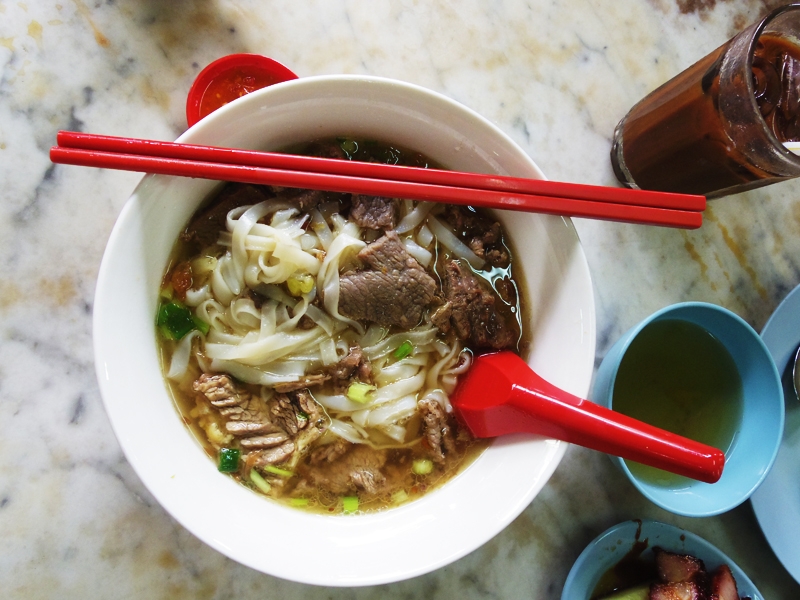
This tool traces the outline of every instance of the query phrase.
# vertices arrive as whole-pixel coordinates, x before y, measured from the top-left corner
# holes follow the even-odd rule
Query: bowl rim
[[[771,368],[771,377],[776,385],[777,394],[775,398],[779,416],[775,439],[766,466],[754,473],[758,475],[738,496],[732,497],[715,508],[704,510],[683,510],[675,507],[668,501],[674,497],[665,491],[654,492],[654,486],[644,485],[630,470],[624,458],[609,456],[642,495],[658,506],[675,514],[688,517],[706,517],[718,515],[733,509],[749,499],[766,478],[775,461],[781,444],[785,417],[783,391],[780,376],[768,349],[759,335],[743,318],[727,308],[709,302],[689,301],[669,305],[649,315],[626,332],[620,339],[621,344],[616,350],[616,356],[609,380],[608,389],[602,397],[595,399],[605,406],[610,408],[617,376],[624,356],[632,343],[645,328],[657,321],[667,319],[671,314],[694,309],[705,310],[718,313],[744,331],[753,345],[766,359]],[[673,318],[680,320],[681,316],[677,315]],[[702,482],[695,482],[693,487]],[[710,486],[715,484],[701,484]]]
[[[356,586],[388,583],[424,574],[453,562],[479,547],[498,533],[523,511],[548,480],[566,451],[566,443],[550,440],[514,437],[494,442],[484,455],[498,452],[518,442],[541,444],[546,450],[545,466],[530,483],[526,495],[506,501],[507,506],[485,521],[497,524],[493,531],[458,547],[449,547],[435,560],[405,568],[388,567],[382,572],[364,572],[348,578],[331,579],[312,572],[279,572],[264,564],[261,558],[242,554],[219,537],[197,530],[194,516],[183,514],[176,499],[163,492],[163,486],[147,468],[141,456],[130,446],[131,442],[111,397],[113,392],[104,355],[118,340],[111,339],[103,328],[111,310],[105,297],[108,279],[113,268],[110,259],[123,236],[123,225],[134,218],[141,195],[146,195],[151,188],[171,179],[165,176],[149,175],[143,177],[124,207],[110,236],[98,276],[93,323],[96,371],[104,404],[113,429],[129,462],[146,487],[168,513],[201,540],[225,555],[245,565],[263,572],[297,582],[330,586]],[[258,90],[224,106],[204,119],[178,138],[178,142],[191,142],[215,126],[221,126],[236,116],[261,105],[263,97],[319,85],[347,85],[388,86],[387,91],[405,90],[414,94],[422,94],[477,121],[501,141],[523,157],[530,176],[542,173],[530,157],[506,134],[492,123],[471,109],[437,92],[415,85],[393,79],[347,75],[304,78],[277,84]],[[559,235],[568,235],[575,253],[576,269],[581,271],[582,283],[588,289],[588,296],[582,299],[587,313],[581,316],[587,329],[585,345],[592,345],[584,365],[571,366],[576,372],[576,377],[587,390],[590,384],[595,352],[595,308],[588,263],[576,231],[570,220],[565,218],[541,216],[545,219],[555,219],[558,224]],[[411,507],[426,504],[435,496],[440,504],[441,490],[450,488],[480,461],[480,457],[472,465],[441,488],[427,494],[422,500],[379,513],[355,516],[364,523],[363,529],[379,527],[387,521],[386,514],[402,515],[421,512]],[[329,520],[354,519],[350,516],[311,515],[294,509],[275,508],[281,515],[290,520],[294,517],[286,513],[304,514],[304,519]],[[265,502],[231,479],[231,484],[251,495],[259,502]],[[335,527],[343,529],[340,522]]]

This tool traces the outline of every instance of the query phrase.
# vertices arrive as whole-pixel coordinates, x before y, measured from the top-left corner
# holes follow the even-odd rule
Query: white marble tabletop
[[[613,127],[635,101],[780,2],[757,0],[437,0],[309,0],[301,3],[252,0],[62,0],[58,1],[0,0],[0,499],[0,595],[4,598],[119,598],[400,599],[559,598],[569,568],[588,541],[613,524],[629,518],[653,518],[682,526],[718,545],[746,571],[768,599],[800,599],[800,587],[781,566],[760,531],[749,503],[714,519],[684,519],[662,511],[641,497],[605,456],[573,446],[546,487],[517,520],[479,550],[437,572],[391,585],[353,590],[315,588],[270,577],[237,564],[198,541],[157,504],[125,460],[104,412],[94,375],[91,318],[96,276],[108,234],[140,175],[51,165],[47,155],[58,129],[172,140],[185,129],[185,92],[201,68],[221,55],[245,51],[274,57],[302,76],[337,73],[381,75],[411,82],[439,91],[482,113],[521,144],[551,179],[614,185],[608,155]],[[597,305],[598,361],[621,333],[649,313],[678,300],[715,302],[736,312],[759,330],[785,294],[800,282],[800,182],[791,182],[711,202],[702,229],[691,232],[576,219],[593,275]]]

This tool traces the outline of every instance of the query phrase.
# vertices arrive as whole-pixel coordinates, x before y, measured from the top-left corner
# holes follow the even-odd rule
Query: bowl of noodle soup
[[[399,503],[351,513],[304,510],[269,499],[220,472],[197,436],[188,428],[165,379],[176,359],[164,360],[156,321],[163,299],[165,275],[175,260],[176,241],[203,202],[220,189],[220,182],[149,175],[142,180],[123,209],[111,235],[98,278],[94,317],[94,340],[97,372],[105,407],[125,455],[150,492],[173,517],[205,543],[244,565],[285,579],[318,585],[353,586],[389,583],[429,572],[460,558],[489,540],[520,514],[550,478],[567,448],[565,443],[533,436],[510,436],[487,444],[443,483]],[[199,122],[179,138],[180,142],[276,151],[338,136],[381,141],[417,152],[444,168],[538,178],[544,177],[528,156],[499,129],[469,109],[441,95],[413,85],[387,79],[353,76],[322,76],[281,83],[238,99]],[[500,223],[509,239],[520,296],[524,302],[521,355],[537,372],[556,385],[578,396],[588,393],[594,363],[595,341],[594,305],[588,265],[569,218],[497,211],[490,215]],[[381,435],[414,442],[410,433],[398,429],[409,421],[383,422],[379,410],[369,415],[342,393],[317,391],[334,417],[327,419],[324,436],[335,419],[344,436],[359,436],[359,423],[379,422]],[[228,249],[234,253],[236,222],[243,219],[261,223],[268,212],[270,227],[310,227],[294,213],[273,205],[258,215],[243,209],[230,215]],[[384,338],[364,327],[359,339],[376,364],[397,347],[397,340],[378,348]],[[446,386],[453,384],[465,362],[458,359],[460,348],[445,350],[440,346],[431,356],[450,357],[436,368],[444,372]],[[324,337],[307,342],[324,361],[326,352],[336,360],[336,342]],[[258,315],[287,301],[272,287]],[[308,332],[332,327],[325,317],[312,311]],[[217,345],[214,371],[236,351]],[[423,330],[414,340],[415,348],[436,347]],[[254,373],[241,366],[231,375],[245,383]],[[262,358],[276,351],[276,337],[261,346]],[[270,322],[277,327],[299,313],[289,311]],[[276,376],[296,380],[293,363]],[[326,241],[303,241],[309,249]],[[252,326],[263,331],[269,326],[254,321]],[[220,335],[206,344],[226,341]],[[329,244],[319,257],[333,251]]]

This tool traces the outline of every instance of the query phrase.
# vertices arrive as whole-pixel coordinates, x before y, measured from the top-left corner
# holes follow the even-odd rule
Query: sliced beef
[[[395,199],[383,197],[369,196],[365,196],[354,194],[352,197],[352,202],[350,212],[350,217],[354,221],[361,227],[375,230],[384,229],[392,229],[395,227],[397,210],[397,203]]]
[[[342,438],[337,438],[336,441],[321,446],[312,451],[309,457],[309,464],[315,466],[330,463],[336,460],[346,453],[351,448],[353,444]]]
[[[447,454],[455,451],[456,447],[453,433],[454,429],[446,412],[437,401],[430,399],[420,400],[418,405],[423,425],[423,437],[432,459],[438,463],[444,462]]]
[[[444,219],[453,227],[457,236],[469,246],[475,254],[484,259],[493,266],[503,268],[508,266],[510,262],[510,257],[502,237],[502,228],[498,222],[477,213],[464,206],[448,205],[444,213]]]
[[[351,346],[347,354],[337,363],[328,368],[328,371],[334,380],[341,383],[347,383],[352,379],[356,379],[362,382],[368,383],[372,381],[372,370],[370,362],[359,345],[357,344]]]
[[[451,324],[450,320],[453,312],[453,306],[451,302],[446,302],[442,305],[441,305],[431,312],[430,317],[431,323],[444,333],[448,333],[451,329]]]
[[[409,330],[420,323],[424,310],[433,302],[437,289],[436,282],[414,258],[410,256],[396,233],[392,231],[362,249],[357,257],[372,268],[340,277],[340,296],[339,309],[342,314],[358,321],[368,321],[387,326],[396,325]]]
[[[481,282],[477,277],[457,261],[450,261],[445,267],[444,288],[446,303],[442,309],[443,314],[434,316],[434,323],[442,329],[453,328],[460,339],[469,341],[473,347],[499,349],[516,347],[518,333],[504,316],[497,311],[496,298]]]
[[[361,444],[351,444],[352,448],[337,460],[312,467],[308,470],[305,478],[298,484],[297,488],[300,492],[311,489],[320,488],[334,494],[340,495],[357,492],[367,495],[375,495],[381,492],[386,480],[381,471],[387,459],[386,451],[377,449]]]
[[[271,434],[251,437],[242,439],[240,443],[241,447],[245,449],[259,449],[270,448],[282,444],[288,440],[288,435],[284,432],[277,432]]]
[[[238,386],[228,374],[203,374],[192,384],[195,391],[204,395],[226,420],[224,429],[238,437],[247,474],[251,468],[286,463],[296,451],[302,455],[308,446],[323,434],[327,426],[323,411],[306,388],[281,394],[275,394],[267,404],[259,397]]]
[[[194,242],[198,251],[217,242],[220,232],[226,229],[226,218],[229,211],[239,206],[256,204],[271,197],[264,188],[248,184],[228,183],[209,205],[197,212],[181,235],[181,239],[186,242]]]
[[[295,450],[295,443],[290,440],[279,446],[250,452],[245,458],[246,469],[258,468],[270,465],[274,465],[284,463],[291,457]]]
[[[255,397],[247,391],[239,388],[227,374],[209,374],[203,373],[193,384],[193,390],[204,395],[226,420],[225,427],[228,432],[239,437],[245,437],[280,432],[279,428],[273,424],[263,402],[259,397]]]
[[[307,389],[302,389],[286,393],[277,393],[269,402],[269,411],[273,422],[289,435],[294,436],[310,422],[315,423],[321,418],[320,408]]]
[[[303,212],[307,212],[324,202],[330,199],[330,193],[325,191],[305,189],[285,188],[273,186],[272,189],[278,199],[295,204]]]

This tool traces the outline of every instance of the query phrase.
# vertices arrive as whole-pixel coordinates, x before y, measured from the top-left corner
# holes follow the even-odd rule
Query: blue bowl
[[[636,542],[647,542],[647,548],[640,557],[648,561],[652,556],[652,548],[658,547],[671,552],[691,555],[703,560],[707,570],[712,571],[724,563],[728,565],[736,581],[740,597],[750,596],[754,600],[763,600],[763,597],[749,578],[734,562],[714,546],[698,536],[683,529],[655,521],[643,520],[633,520],[621,523],[607,530],[590,543],[577,559],[568,576],[561,596],[561,600],[589,600],[601,577],[612,568],[630,552]]]
[[[655,313],[631,329],[616,342],[605,356],[597,372],[592,392],[592,400],[603,406],[613,408],[615,382],[621,361],[628,351],[633,340],[650,324],[661,320],[678,319],[699,325],[719,340],[731,355],[742,380],[743,392],[743,406],[742,417],[730,448],[726,451],[726,462],[721,479],[713,485],[685,478],[671,486],[642,480],[632,473],[623,459],[611,457],[643,495],[662,508],[679,515],[700,517],[716,515],[732,509],[748,499],[765,478],[774,461],[781,442],[784,425],[784,404],[781,380],[771,355],[757,333],[742,318],[723,308],[709,303],[689,302],[669,306]]]

